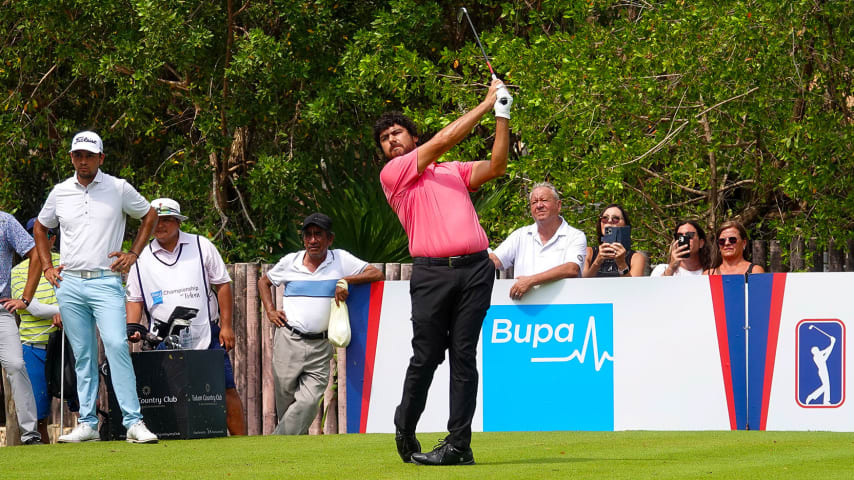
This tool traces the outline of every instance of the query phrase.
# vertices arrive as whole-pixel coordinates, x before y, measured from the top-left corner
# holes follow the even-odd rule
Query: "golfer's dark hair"
[[[418,136],[417,128],[414,122],[402,113],[398,111],[390,111],[385,113],[375,122],[373,129],[374,140],[378,148],[381,148],[379,137],[382,132],[396,124],[406,129],[411,136],[416,137]]]
[[[697,220],[682,220],[677,222],[673,232],[674,241],[677,237],[679,228],[685,224],[690,224],[695,228],[698,237],[704,241],[704,245],[699,249],[698,254],[701,265],[704,270],[710,268],[711,264],[711,249],[704,230]]]
[[[629,216],[624,208],[619,204],[615,203],[611,203],[605,207],[602,211],[603,215],[605,211],[611,208],[616,208],[620,210],[622,216],[626,226],[631,226],[631,222]],[[604,236],[602,225],[601,215],[596,218],[596,228],[597,238],[601,239],[602,236]]]

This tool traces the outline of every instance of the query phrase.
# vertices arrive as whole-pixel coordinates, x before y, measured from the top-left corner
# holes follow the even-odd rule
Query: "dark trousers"
[[[492,261],[487,258],[473,264],[460,267],[414,265],[410,285],[413,333],[412,343],[413,353],[406,374],[401,402],[395,413],[395,425],[403,433],[414,433],[419,419],[424,410],[428,392],[436,368],[444,359],[445,350],[449,350],[450,368],[450,411],[447,442],[459,448],[468,449],[471,441],[471,425],[476,406],[478,379],[476,359],[478,341],[483,321],[490,304],[495,271]]]

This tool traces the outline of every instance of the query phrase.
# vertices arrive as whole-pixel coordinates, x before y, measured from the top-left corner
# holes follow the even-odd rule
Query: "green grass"
[[[0,479],[190,479],[197,480],[242,478],[311,479],[523,479],[606,478],[611,479],[668,478],[782,479],[820,478],[824,480],[854,478],[854,433],[808,432],[636,432],[555,432],[475,433],[472,444],[477,465],[462,467],[428,467],[403,464],[397,456],[392,435],[384,434],[283,437],[253,437],[182,441],[167,441],[154,445],[133,445],[122,442],[98,442],[83,444],[0,448]],[[440,434],[419,434],[423,447],[430,448]]]

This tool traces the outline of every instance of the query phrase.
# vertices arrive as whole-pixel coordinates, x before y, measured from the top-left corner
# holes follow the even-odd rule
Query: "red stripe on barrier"
[[[365,434],[370,403],[372,381],[376,351],[379,325],[382,305],[384,286],[384,282],[373,282],[371,286],[369,309],[368,326],[366,337],[365,358],[361,408],[360,426],[359,432]]]
[[[709,275],[709,279],[714,313],[717,336],[720,354],[722,371],[731,429],[732,431],[737,429],[730,358],[728,343],[728,339],[725,304],[723,290],[723,277],[720,275]]]
[[[786,273],[775,273],[773,277],[773,283],[770,304],[767,343],[762,403],[760,423],[760,430],[765,430],[766,426],[771,389],[777,348],[786,278]]]

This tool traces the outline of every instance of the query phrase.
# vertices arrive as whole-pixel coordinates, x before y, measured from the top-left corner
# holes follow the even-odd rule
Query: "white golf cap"
[[[178,202],[169,198],[159,198],[151,202],[151,206],[155,209],[159,217],[170,216],[176,218],[180,221],[185,221],[188,217],[181,214],[180,206]]]
[[[94,153],[103,153],[103,145],[101,137],[97,134],[91,131],[84,131],[76,134],[72,140],[69,152],[80,150],[85,150]]]

